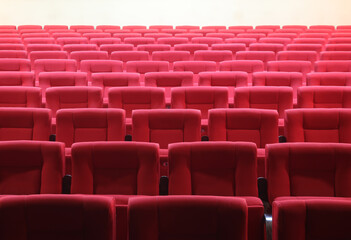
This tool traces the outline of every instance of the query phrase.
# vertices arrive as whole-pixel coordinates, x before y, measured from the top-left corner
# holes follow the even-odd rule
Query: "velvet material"
[[[273,203],[273,239],[280,240],[300,239],[301,240],[322,240],[333,239],[337,240],[346,239],[350,239],[351,236],[349,228],[349,219],[351,215],[351,206],[350,201],[346,200],[330,198],[330,199],[291,200],[287,201],[278,201]]]
[[[129,72],[136,72],[142,74],[144,74],[148,72],[165,72],[169,71],[169,63],[165,61],[130,61],[126,63],[126,71]]]
[[[270,50],[252,50],[250,49],[250,51],[241,51],[236,53],[236,60],[259,60],[263,62],[266,70],[267,67],[267,62],[270,61],[275,61],[276,57],[275,56],[275,52]],[[251,47],[254,43],[250,45],[250,47],[251,49]]]
[[[272,61],[267,64],[267,69],[268,71],[283,72],[299,72],[303,74],[305,80],[305,78],[307,73],[311,72],[312,70],[312,63],[309,61],[295,61],[286,60],[282,61]]]
[[[133,45],[131,44],[124,44],[120,43],[122,44],[104,44],[100,46],[100,50],[102,51],[106,51],[110,55],[115,51],[132,51],[133,49]]]
[[[0,71],[31,71],[31,65],[29,60],[27,59],[0,59]]]
[[[237,239],[244,240],[247,236],[247,206],[243,199],[215,197],[194,196],[190,197],[186,196],[166,196],[162,197],[135,198],[129,200],[129,212],[130,240],[137,240],[141,239],[148,240],[154,240],[158,239],[171,240],[179,239],[190,240],[195,240],[204,239],[209,240],[220,239],[224,240],[229,239]]]
[[[0,51],[0,58],[16,58],[23,59],[27,58],[27,52],[23,50],[2,50],[4,51]]]
[[[61,46],[58,44],[41,44],[29,43],[31,44],[27,44],[27,53],[29,54],[34,51],[61,51]]]
[[[102,38],[92,35],[91,36],[89,41],[91,44],[95,44],[100,47],[103,46],[101,45],[110,44],[120,44],[121,42],[121,40],[117,38],[108,37]],[[101,50],[101,47],[100,50],[103,51],[105,50]]]
[[[34,195],[32,196],[10,196],[1,198],[0,203],[0,238],[11,240],[38,240],[51,239],[56,240],[60,239],[75,240],[115,240],[115,210],[112,199],[107,197],[87,196],[51,195]]]
[[[102,89],[98,87],[81,87],[76,86],[72,87],[60,87],[50,88],[46,90],[46,107],[52,110],[53,117],[56,117],[56,113],[59,109],[66,108],[98,108],[102,107]]]
[[[146,44],[138,45],[136,50],[139,51],[147,51],[149,54],[150,56],[153,52],[158,51],[170,51],[171,49],[171,45],[167,44],[163,44],[157,43],[159,44],[151,44],[153,45]]]
[[[28,107],[37,108],[41,107],[41,99],[42,97],[40,88],[19,86],[10,87],[4,86],[6,87],[0,87],[0,107]]]
[[[307,79],[306,77],[307,82],[307,86],[320,86],[318,85],[325,86],[347,86],[351,85],[351,73],[343,72],[313,72],[315,73],[311,73],[307,74]]]
[[[284,50],[284,45],[279,43],[254,43],[249,46],[249,51],[271,51],[275,53],[276,55],[276,53]]]
[[[63,45],[63,51],[65,51],[70,54],[71,52],[78,51],[98,51],[98,48],[96,44],[85,44],[81,42],[78,43],[66,44]]]
[[[0,141],[11,140],[37,140],[48,141],[51,131],[51,112],[49,109],[31,108],[0,108]]]
[[[0,86],[34,86],[34,73],[30,72],[0,72]]]
[[[199,44],[189,43],[186,43],[182,44],[177,44],[174,46],[174,50],[177,51],[186,51],[190,52],[191,55],[194,55],[194,52],[198,50],[208,50],[209,48],[208,44]]]
[[[214,44],[216,44],[223,43],[223,39],[218,37],[209,37],[205,36],[207,37],[196,37],[192,38],[191,43],[196,44],[208,44],[209,47]]]
[[[125,112],[121,109],[85,109],[62,109],[57,112],[57,141],[64,142],[67,148],[76,142],[103,141],[123,141],[125,134]]]
[[[155,61],[167,61],[170,63],[172,63],[176,61],[186,61],[190,60],[190,52],[186,51],[157,51],[152,53],[152,60]],[[169,39],[173,39],[171,38],[166,38]]]
[[[159,160],[158,145],[150,143],[130,142],[94,142],[92,143],[78,143],[73,145],[72,150],[72,193],[89,194],[130,195],[157,195],[159,186]]]
[[[46,141],[1,141],[0,146],[0,194],[4,195],[31,194],[46,194],[51,193],[60,194],[61,192],[62,178],[64,174],[64,144]]]
[[[297,106],[300,108],[351,108],[351,87],[347,87],[343,86],[342,87],[336,86],[309,86],[307,87],[300,87],[298,90],[298,97]]]
[[[34,64],[35,60],[40,59],[68,59],[68,55],[67,52],[61,51],[34,51],[29,54],[29,59],[31,60],[31,64],[33,68],[34,66]]]
[[[284,134],[288,142],[324,142],[347,143],[351,143],[351,140],[349,132],[351,128],[351,110],[347,109],[294,109],[285,111],[285,123]]]
[[[325,51],[320,53],[320,60],[351,60],[351,53],[348,51]]]
[[[233,54],[233,58],[235,57],[237,52],[240,51],[245,51],[246,49],[246,48],[245,44],[237,43],[227,43],[223,44],[213,44],[211,48],[213,50],[228,50],[232,52]]]
[[[271,203],[278,197],[291,196],[317,196],[340,197],[350,197],[351,193],[349,184],[351,179],[351,160],[351,150],[347,144],[323,143],[285,143],[283,144],[274,144],[266,146],[267,175],[268,187],[268,196]]]
[[[149,53],[146,51],[135,51],[132,50],[128,51],[116,51],[111,53],[111,59],[114,60],[118,60],[123,62],[124,63],[128,62],[129,61],[141,61],[148,60],[149,58]]]
[[[320,53],[323,49],[323,45],[321,44],[308,44],[296,43],[292,43],[294,44],[289,44],[286,46],[286,50],[289,51],[314,51],[318,53]]]
[[[109,58],[108,53],[103,51],[74,51],[70,53],[70,58],[76,60],[78,69],[82,68],[80,67],[81,61],[86,60],[108,60]]]
[[[351,51],[351,45],[348,43],[344,44],[327,44],[326,47],[326,49],[324,50],[329,51]]]
[[[81,63],[81,69],[80,67],[81,72],[86,72],[87,74],[87,78],[88,82],[91,82],[91,77],[92,73],[96,73],[115,72],[122,72],[123,70],[123,64],[121,61],[111,60],[82,60]]]
[[[56,72],[60,71],[61,72],[65,71],[70,72],[76,72],[77,70],[77,63],[75,60],[71,59],[36,59],[34,63],[35,78],[36,78],[37,82],[39,78],[39,74],[42,72]]]
[[[317,52],[313,51],[281,51],[277,53],[277,60],[280,61],[292,60],[297,61],[309,61],[312,63],[313,63],[318,60],[318,56]]]
[[[173,65],[173,70],[176,71],[189,71],[195,73],[193,74],[197,74],[201,72],[212,71],[216,71],[216,63],[213,61],[175,61]]]
[[[135,48],[136,47],[139,45],[144,44],[153,44],[155,43],[155,39],[154,38],[140,37],[126,37],[128,38],[124,38],[124,43],[129,44],[133,44]]]
[[[92,50],[96,50],[96,44],[93,44],[86,46],[89,42],[87,38],[85,37],[81,37],[81,34],[77,33],[71,33],[68,35],[58,36],[60,37],[56,38],[56,42],[61,45],[62,45],[63,49],[64,52],[65,50],[68,54],[69,53],[75,50],[76,50],[76,46],[69,46],[72,45],[81,44],[85,47],[81,46],[82,49],[80,50],[87,50],[91,49]]]
[[[315,71],[318,72],[350,72],[351,70],[351,60],[336,60],[330,61],[324,60],[326,61],[317,61],[315,64]]]
[[[231,51],[227,50],[199,50],[194,53],[194,60],[197,61],[214,61],[217,63],[228,60],[232,60],[233,58],[233,54]]]
[[[35,37],[31,38],[33,37],[29,38],[23,38],[23,43],[24,45],[33,44],[55,44],[55,39],[50,37],[49,38]]]
[[[224,61],[220,63],[220,71],[243,71],[248,73],[248,82],[251,83],[252,81],[252,74],[255,72],[259,72],[264,71],[264,64],[262,61],[258,60],[234,60],[230,61]]]

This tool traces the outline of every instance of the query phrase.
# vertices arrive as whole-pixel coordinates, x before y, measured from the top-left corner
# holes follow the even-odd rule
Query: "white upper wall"
[[[55,0],[2,0],[0,11],[0,24],[12,24],[16,25],[31,24],[64,24],[68,25],[83,24],[100,25],[98,24],[128,25],[138,24],[143,25],[228,25],[255,25],[272,24],[285,25],[292,24],[313,25],[320,24],[343,25],[351,24],[351,0]]]

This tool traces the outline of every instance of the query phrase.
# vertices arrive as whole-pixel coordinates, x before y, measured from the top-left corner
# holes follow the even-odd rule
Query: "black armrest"
[[[272,240],[272,215],[270,214],[264,214],[266,226],[266,240]]]
[[[125,136],[125,141],[132,141],[132,135],[129,135],[129,134]]]
[[[49,137],[49,141],[56,141],[56,135],[55,134],[51,134]]]
[[[279,138],[279,143],[283,143],[287,142],[286,137],[282,135],[280,135]]]
[[[62,194],[70,194],[71,192],[71,182],[72,176],[70,175],[65,175],[62,180]]]
[[[258,192],[259,198],[263,201],[267,201],[268,203],[268,197],[267,186],[267,182],[266,178],[262,177],[259,177],[257,180],[258,188]]]
[[[205,135],[201,137],[201,141],[209,141],[209,137]]]
[[[159,186],[159,195],[168,195],[168,184],[169,180],[167,176],[161,176]]]

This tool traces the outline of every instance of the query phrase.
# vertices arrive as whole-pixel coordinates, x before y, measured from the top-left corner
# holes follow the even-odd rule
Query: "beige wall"
[[[0,24],[13,24],[17,25],[26,24],[65,24],[69,25],[78,24],[90,24],[94,25],[105,24],[125,25],[140,24],[145,25],[162,24],[181,25],[185,24],[194,25],[235,25],[286,24],[303,24],[307,25],[320,24],[344,25],[351,24],[351,0],[0,0],[3,1],[0,10]]]

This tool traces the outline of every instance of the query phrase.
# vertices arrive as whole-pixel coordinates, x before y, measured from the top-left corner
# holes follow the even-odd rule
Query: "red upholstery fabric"
[[[174,62],[173,69],[175,71],[190,71],[194,73],[194,74],[198,74],[199,72],[210,71],[216,71],[216,63],[213,61],[176,61],[178,62]]]
[[[57,110],[64,108],[98,108],[102,107],[102,89],[98,87],[81,87],[75,86],[73,87],[60,87],[50,88],[46,90],[46,107],[52,110],[53,117],[56,117]]]
[[[150,240],[161,239],[170,240],[175,238],[179,238],[187,240],[192,239],[206,239],[210,240],[221,239],[225,240],[230,239],[237,239],[243,240],[247,238],[247,206],[243,199],[203,196],[166,196],[162,197],[148,197],[131,199],[129,205],[129,214],[130,240]]]
[[[23,38],[23,43],[24,45],[33,44],[55,44],[55,39],[53,38],[43,38],[39,37],[33,38],[35,37],[31,38],[33,37],[29,38]]]
[[[155,51],[170,51],[171,49],[171,45],[167,44],[142,44],[137,46],[137,51],[147,51],[150,55]]]
[[[44,72],[55,72],[59,71],[76,72],[77,70],[77,63],[75,60],[71,59],[39,59],[34,61],[34,68],[36,80],[38,80],[39,76],[39,73]]]
[[[57,141],[64,142],[66,147],[71,147],[72,144],[76,142],[105,141],[123,141],[125,134],[125,112],[121,109],[62,109],[57,112]]]
[[[309,61],[312,63],[313,63],[318,60],[318,56],[317,52],[313,51],[282,51],[277,53],[277,60],[280,61],[292,60],[299,61]]]
[[[195,44],[208,44],[208,46],[211,46],[213,44],[223,43],[223,39],[222,38],[214,37],[196,37],[192,38],[191,42]]]
[[[41,90],[40,88],[30,87],[9,86],[11,87],[4,86],[6,87],[0,87],[0,107],[31,107],[36,108],[41,107]]]
[[[80,50],[96,50],[96,44],[88,44],[89,42],[87,38],[85,37],[80,37],[82,36],[78,33],[75,34],[78,34],[78,37],[74,36],[70,37],[60,37],[56,39],[57,43],[63,46],[63,50],[67,52],[70,52]],[[82,46],[77,46],[78,44],[82,44]]]
[[[40,141],[2,141],[0,144],[0,152],[1,156],[0,161],[0,192],[2,195],[33,194],[49,194],[47,193],[57,194],[61,193],[62,178],[64,173],[64,144],[60,143]]]
[[[248,207],[248,239],[264,239],[264,224],[262,223],[263,211],[263,207],[262,203],[257,197],[257,186],[256,181],[257,177],[256,162],[256,146],[252,143],[213,142],[198,142],[194,143],[179,143],[171,144],[169,150],[169,165],[170,169],[169,178],[169,195],[206,195],[229,196],[242,196],[247,201]]]
[[[77,62],[78,69],[80,69],[80,64],[82,60],[105,60],[109,59],[108,54],[107,52],[101,51],[75,51],[70,53],[70,58],[76,60]]]
[[[165,61],[130,61],[126,63],[126,71],[129,72],[136,72],[142,74],[144,74],[148,72],[164,72],[169,70],[169,63]]]
[[[194,52],[194,60],[197,61],[213,61],[217,63],[228,60],[232,60],[233,59],[233,55],[231,51],[227,50],[199,50]]]
[[[164,90],[160,88],[148,87],[119,87],[115,88],[110,88],[108,94],[109,104],[109,108],[121,108],[125,110],[127,119],[132,117],[132,111],[136,109],[160,109],[165,108],[165,95]]]
[[[1,50],[0,53],[0,58],[19,58],[26,59],[27,57],[27,52],[22,50]]]
[[[266,43],[283,44],[284,46],[292,42],[292,39],[288,37],[264,37],[259,39],[259,43]]]
[[[0,50],[25,50],[25,46],[22,44],[11,44],[13,43],[6,44],[2,43],[1,45],[0,43]]]
[[[0,86],[34,86],[34,73],[30,72],[0,72]]]
[[[140,33],[124,32],[120,33],[115,33],[114,32],[113,37],[119,38],[123,41],[121,42],[124,42],[124,39],[127,38],[137,38],[142,37],[142,34]],[[135,46],[132,43],[127,43],[132,45]]]
[[[327,52],[328,51],[350,51],[351,49],[351,44],[347,44],[349,43],[345,44],[327,44],[325,48]]]
[[[35,239],[39,240],[50,239],[73,239],[102,240],[115,240],[115,211],[112,199],[106,197],[55,195],[34,195],[32,196],[10,196],[1,198],[0,211],[2,213],[0,217],[0,235],[1,239],[13,239],[22,240]]]
[[[298,43],[294,44],[289,44],[286,46],[286,50],[291,51],[314,51],[318,53],[322,51],[323,47],[323,45],[321,44],[305,44]]]
[[[87,78],[88,82],[91,82],[91,77],[92,73],[100,73],[105,72],[103,73],[110,72],[122,72],[123,70],[123,64],[121,61],[111,60],[84,60],[82,61],[81,62],[81,69],[80,67],[81,72],[86,72],[87,74]]]
[[[233,54],[233,58],[235,57],[236,53],[236,52],[241,51],[245,51],[246,49],[246,48],[245,44],[239,43],[226,43],[224,44],[213,44],[211,47],[212,50],[228,50],[232,52]]]
[[[234,103],[236,108],[249,108],[272,109],[277,110],[279,114],[279,118],[284,118],[284,110],[293,108],[293,92],[292,88],[288,87],[274,87],[266,86],[264,87],[258,87],[236,88],[235,91],[235,96]]]
[[[58,44],[36,44],[32,43],[34,44],[28,44],[26,48],[27,48],[27,52],[30,53],[33,51],[59,51],[61,50],[61,46]]]
[[[158,195],[159,181],[159,160],[158,145],[152,143],[130,142],[93,142],[91,143],[82,143],[74,144],[72,148],[72,193],[86,194],[133,195]]]
[[[166,104],[170,104],[171,93],[171,89],[174,87],[180,87],[193,86],[193,74],[194,73],[185,71],[186,72],[154,72],[146,73],[145,76],[145,86],[152,87],[156,87],[163,88],[165,91]]]
[[[297,91],[298,87],[302,86],[303,82],[303,77],[302,73],[294,72],[258,72],[253,74],[252,85],[255,86],[287,86],[292,87],[293,91],[293,98],[296,99],[297,97]]]
[[[325,45],[327,41],[326,40],[328,39],[321,37],[322,38],[318,37],[319,38],[315,37],[307,37],[308,35],[305,37],[300,35],[300,37],[299,38],[295,38],[293,41],[294,44],[318,44]]]
[[[258,60],[235,60],[231,61],[224,61],[220,63],[220,71],[243,71],[248,73],[248,82],[251,83],[252,81],[252,73],[255,72],[259,72],[264,71],[264,64],[262,61]]]
[[[29,58],[30,58],[32,66],[34,67],[34,64],[35,60],[40,59],[66,59],[68,58],[68,54],[66,52],[62,51],[34,51],[29,54]]]
[[[269,71],[288,72],[300,72],[304,74],[305,75],[310,72],[312,71],[312,65],[310,61],[295,61],[288,60],[284,61],[272,61],[267,64],[267,70]]]
[[[157,41],[158,44],[167,44],[173,47],[177,44],[187,44],[188,42],[188,38],[184,37],[164,37],[162,38],[158,38]]]
[[[284,132],[288,142],[324,142],[347,143],[351,143],[350,133],[349,132],[351,121],[351,110],[347,109],[295,109],[291,110],[286,110],[285,115],[285,125]]]
[[[177,109],[175,108],[185,109],[189,108],[190,109],[197,109],[201,111],[201,115],[202,119],[208,119],[208,110],[214,108],[228,108],[228,89],[224,87],[208,87],[204,86],[202,87],[181,87],[173,88],[171,94],[171,107]]]
[[[51,131],[51,112],[49,109],[31,108],[0,108],[0,141],[9,140],[37,140],[48,141]]]
[[[156,51],[152,53],[152,60],[155,61],[167,61],[170,63],[172,63],[176,61],[186,61],[190,60],[190,52],[186,51]]]
[[[343,72],[313,72],[315,73],[311,73],[307,74],[307,82],[306,82],[308,86],[320,86],[318,85],[325,86],[347,86],[351,85],[351,73]]]
[[[31,71],[31,67],[30,62],[28,59],[1,59],[0,57],[0,71]]]
[[[131,44],[104,44],[100,46],[100,50],[108,52],[108,53],[110,56],[112,52],[117,51],[132,51],[133,49],[133,45]]]
[[[320,60],[351,60],[351,53],[348,51],[325,51],[320,53]]]
[[[225,40],[225,43],[236,44],[243,44],[247,47],[249,47],[250,44],[258,42],[256,38],[245,38],[241,37],[239,38],[230,38]]]
[[[298,97],[297,106],[300,108],[351,108],[351,87],[337,86],[309,86],[307,87],[300,87],[298,90]]]
[[[267,171],[268,191],[269,202],[273,202],[277,197],[294,196],[312,196],[345,197],[350,197],[351,193],[349,184],[350,182],[351,170],[350,165],[351,149],[347,144],[325,143],[286,143],[282,144],[274,144],[266,146]]]
[[[140,37],[126,37],[128,38],[124,38],[124,43],[129,44],[133,44],[135,47],[142,44],[153,44],[155,43],[155,39],[154,38]]]
[[[40,73],[39,74],[39,86],[42,90],[43,97],[47,96],[46,95],[46,89],[50,87],[72,86],[87,86],[87,74],[82,72],[42,72]]]
[[[91,33],[83,33],[82,36],[88,38],[89,40],[93,38],[110,38],[111,36],[111,34],[109,33],[103,32],[105,33],[99,33],[93,32]]]
[[[330,198],[321,200],[317,199],[303,200],[279,201],[273,203],[273,239],[279,240],[288,239],[314,240],[327,239],[348,239],[351,237],[348,224],[351,213],[351,208],[350,201],[346,199],[336,199]]]
[[[350,72],[351,70],[351,60],[336,60],[332,61],[317,61],[315,67],[315,71],[318,72]]]
[[[269,61],[275,61],[276,57],[275,58],[275,53],[272,51],[241,51],[236,53],[236,59],[239,60],[259,60],[263,62],[265,66],[265,70],[266,69],[268,60]]]
[[[119,60],[123,62],[134,61],[149,60],[149,53],[146,51],[135,51],[132,50],[128,51],[115,51],[111,53],[111,59],[114,60]]]
[[[97,45],[95,44],[84,44],[84,43],[80,41],[79,43],[67,44],[66,42],[63,47],[63,51],[70,53],[74,51],[97,51],[98,49]]]
[[[179,51],[188,51],[193,55],[195,51],[200,50],[208,50],[208,44],[199,44],[190,43],[186,44],[177,44],[174,46],[174,50]]]
[[[284,50],[284,45],[280,43],[254,43],[250,45],[249,48],[250,51],[273,51],[275,53],[279,52]]]

